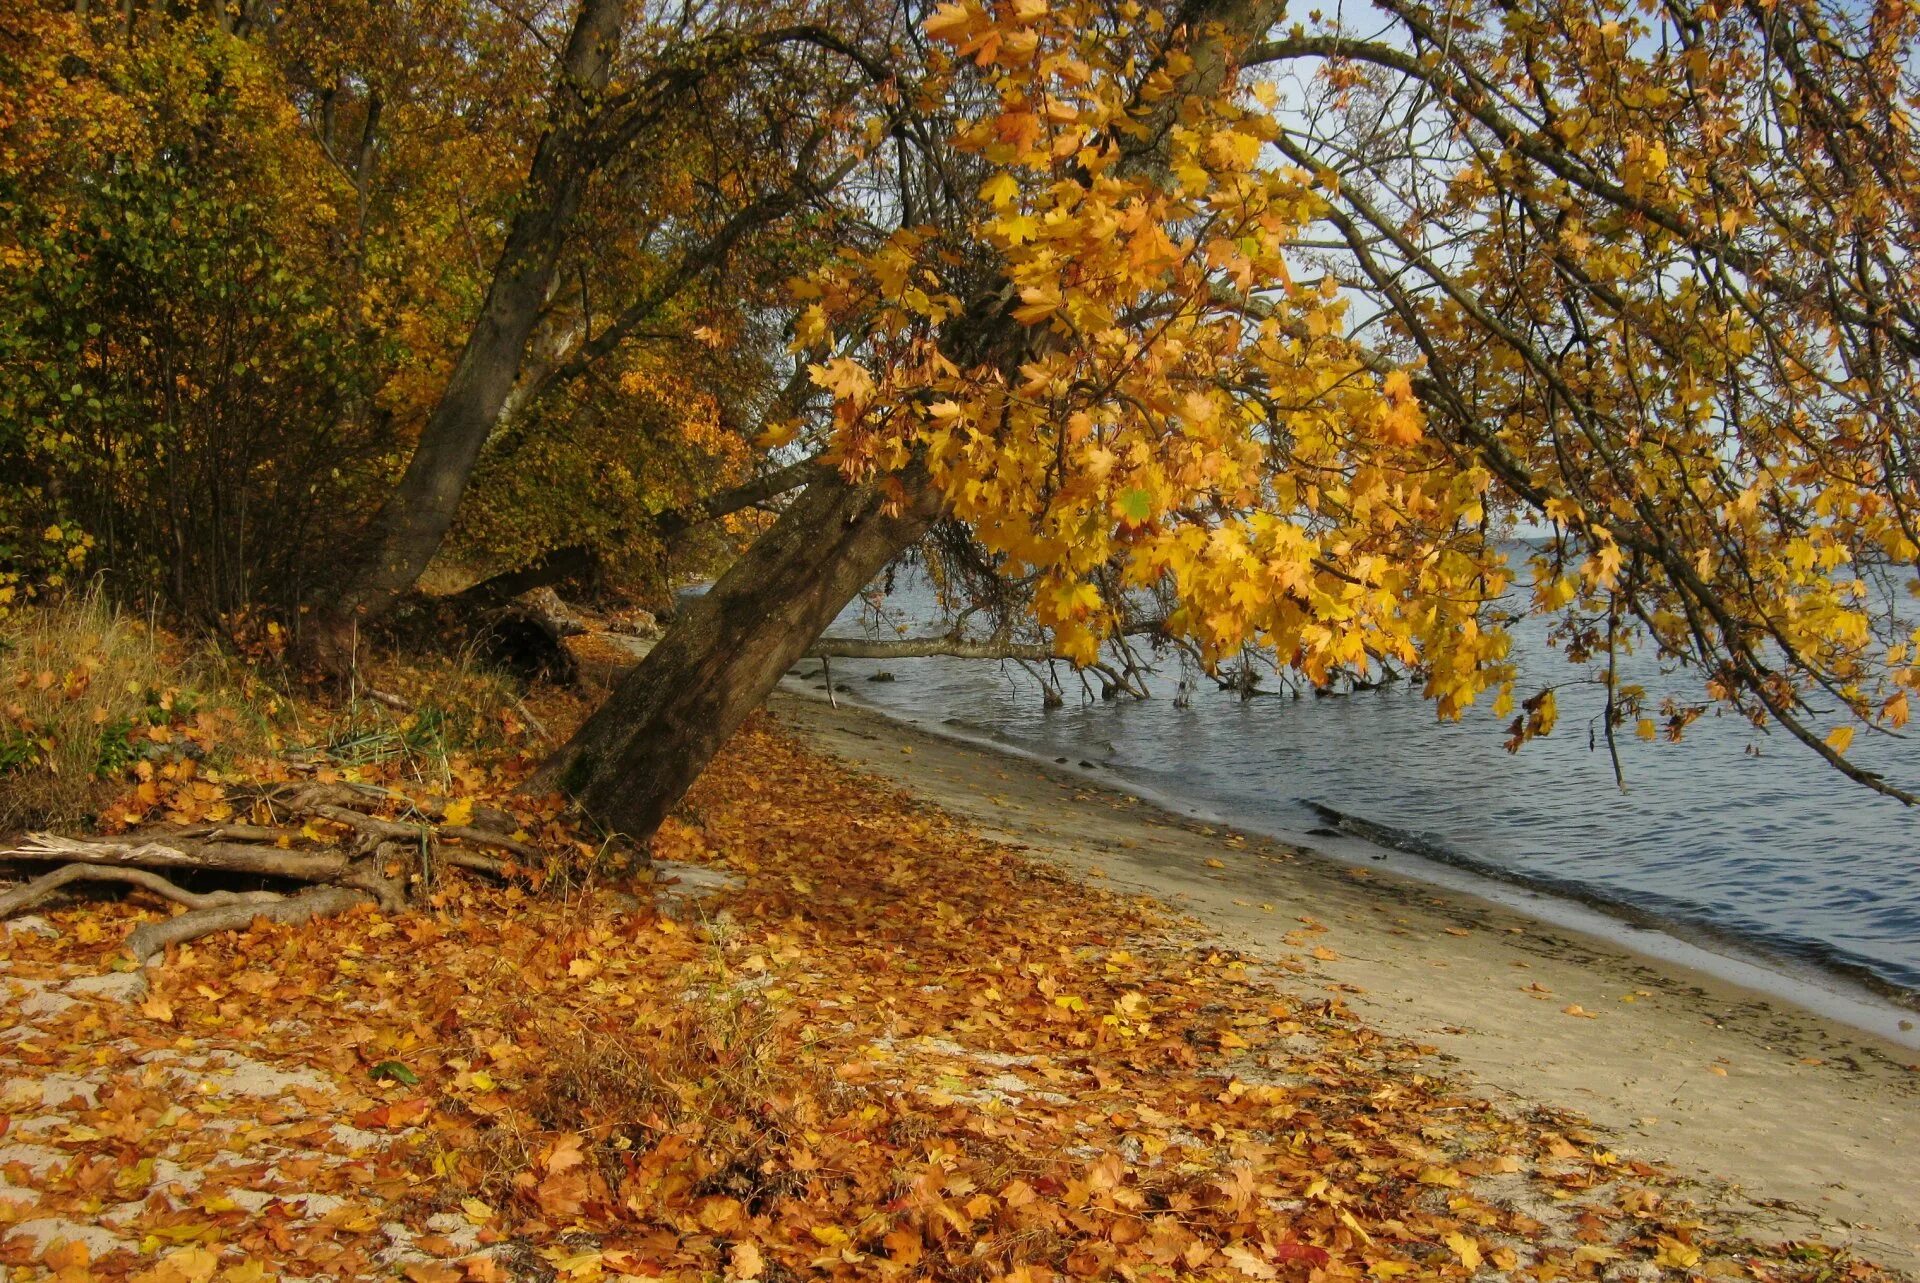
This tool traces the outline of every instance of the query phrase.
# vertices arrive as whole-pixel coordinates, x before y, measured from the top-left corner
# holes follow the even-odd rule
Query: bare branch
[[[940,656],[968,659],[1045,661],[1056,657],[1054,649],[1049,645],[946,637],[875,640],[840,637],[821,637],[807,653],[808,658],[836,658],[883,659]]]

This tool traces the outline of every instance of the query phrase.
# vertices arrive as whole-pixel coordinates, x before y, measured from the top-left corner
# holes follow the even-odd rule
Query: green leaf
[[[403,1063],[395,1060],[388,1060],[375,1065],[369,1071],[369,1077],[378,1080],[392,1080],[408,1086],[418,1085],[420,1080],[416,1074]]]
[[[1132,488],[1119,492],[1118,505],[1123,516],[1131,522],[1137,524],[1143,523],[1151,516],[1152,506],[1152,496],[1149,491],[1139,488]]]

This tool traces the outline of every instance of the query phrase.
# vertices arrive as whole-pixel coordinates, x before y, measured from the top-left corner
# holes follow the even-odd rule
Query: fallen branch
[[[377,806],[393,800],[404,800],[403,795],[376,785],[335,782],[324,784],[313,784],[300,787],[285,805],[293,814],[309,814],[314,806],[322,803],[357,809],[369,806]]]
[[[167,899],[196,909],[245,904],[271,903],[285,898],[274,892],[191,892],[156,874],[140,868],[124,868],[81,863],[69,863],[0,895],[0,918],[4,918],[38,904],[72,883],[83,881],[119,882],[147,889]]]
[[[418,843],[424,835],[430,839],[453,839],[477,846],[486,846],[508,851],[528,861],[538,862],[542,857],[537,847],[501,833],[471,825],[444,825],[437,828],[421,824],[407,824],[365,815],[359,812],[324,804],[315,804],[306,809],[310,814],[352,827],[368,835],[384,840]],[[440,851],[441,859],[451,859],[452,852]],[[470,863],[464,867],[481,868],[478,864]]]
[[[1050,645],[946,637],[912,638],[893,640],[838,637],[821,637],[807,652],[807,657],[825,660],[831,658],[886,659],[940,656],[965,659],[1046,661],[1057,656]]]
[[[180,830],[174,836],[184,839],[194,839],[206,841],[231,840],[245,842],[262,842],[273,843],[287,835],[285,830],[268,826],[240,823],[215,824],[191,826]]]
[[[940,636],[893,639],[877,639],[823,636],[806,652],[806,657],[825,660],[831,658],[886,659],[926,657],[1044,662],[1060,657],[1052,645],[1045,643],[1025,643],[993,638],[968,638],[949,634]],[[1129,636],[1166,636],[1165,620],[1155,618],[1128,623],[1115,633],[1116,640]]]
[[[540,848],[494,828],[514,824],[510,814],[488,810],[474,817],[475,823],[438,826],[423,818],[408,822],[367,814],[363,808],[406,798],[389,792],[335,783],[305,786],[279,804],[290,821],[320,820],[346,826],[355,834],[340,847],[295,849],[274,844],[298,837],[296,830],[245,823],[205,824],[113,838],[74,838],[36,832],[0,854],[0,860],[59,861],[59,868],[0,894],[0,919],[20,911],[82,881],[116,882],[147,889],[190,910],[168,922],[143,925],[129,937],[129,948],[143,960],[173,944],[221,930],[240,929],[258,917],[298,924],[370,901],[389,914],[403,912],[413,894],[434,891],[439,866],[456,867],[502,880],[527,876],[545,861]],[[291,895],[268,891],[190,891],[154,870],[236,874],[322,884]],[[436,800],[416,804],[427,814],[444,819],[450,805]],[[516,857],[510,861],[468,847],[492,847]]]
[[[182,944],[216,932],[244,930],[257,920],[297,926],[321,917],[336,916],[373,899],[368,892],[350,887],[315,887],[275,903],[234,905],[196,909],[161,922],[144,923],[128,935],[125,949],[143,963],[174,945]]]
[[[75,839],[48,833],[29,834],[22,844],[0,852],[0,860],[55,860],[101,866],[204,870],[278,877],[305,882],[328,882],[345,871],[348,861],[345,854],[337,851],[298,851],[265,846],[218,842],[180,842],[172,844],[149,840]]]

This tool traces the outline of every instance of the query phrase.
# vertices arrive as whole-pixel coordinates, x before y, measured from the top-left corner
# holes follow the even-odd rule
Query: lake
[[[1599,731],[1603,692],[1596,684],[1563,687],[1556,733],[1510,754],[1490,699],[1457,722],[1440,722],[1413,682],[1330,697],[1273,695],[1244,700],[1201,676],[1187,708],[1175,706],[1179,666],[1169,654],[1146,700],[1087,698],[1064,663],[1066,707],[1045,710],[1037,682],[1017,665],[938,658],[832,662],[834,682],[876,710],[1076,765],[1086,762],[1114,783],[1185,805],[1220,821],[1284,837],[1327,829],[1331,812],[1351,818],[1346,828],[1432,858],[1651,920],[1690,936],[1731,942],[1769,957],[1846,973],[1911,1001],[1920,996],[1920,813],[1852,784],[1783,733],[1760,733],[1737,714],[1708,711],[1678,743],[1641,741],[1624,727],[1619,745],[1628,791],[1618,789]],[[1580,674],[1548,647],[1542,623],[1515,625],[1521,695]],[[1861,733],[1850,757],[1899,781],[1920,784],[1920,743]],[[925,633],[938,628],[931,592],[910,583],[887,601],[896,617],[870,635],[896,637],[895,622]],[[1622,679],[1698,701],[1699,682],[1638,657],[1622,664]],[[830,630],[836,635],[863,634],[858,603]],[[865,681],[884,669],[893,682]]]

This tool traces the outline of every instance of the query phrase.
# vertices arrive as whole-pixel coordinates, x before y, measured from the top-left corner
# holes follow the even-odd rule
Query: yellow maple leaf
[[[731,1279],[746,1281],[760,1278],[765,1268],[764,1260],[757,1246],[750,1242],[734,1243],[731,1249],[727,1275]]]
[[[150,1269],[133,1276],[133,1283],[205,1283],[213,1277],[219,1267],[218,1255],[203,1247],[186,1247],[169,1254]]]
[[[1701,1253],[1698,1248],[1674,1238],[1665,1235],[1657,1237],[1659,1246],[1654,1262],[1660,1266],[1673,1269],[1690,1269],[1701,1260]]]
[[[1019,195],[1019,184],[1009,172],[1001,171],[986,181],[979,190],[980,198],[997,208],[1005,208]]]
[[[1461,1232],[1455,1232],[1446,1236],[1445,1243],[1456,1255],[1464,1267],[1470,1271],[1477,1270],[1482,1262],[1480,1250],[1473,1239]]]

